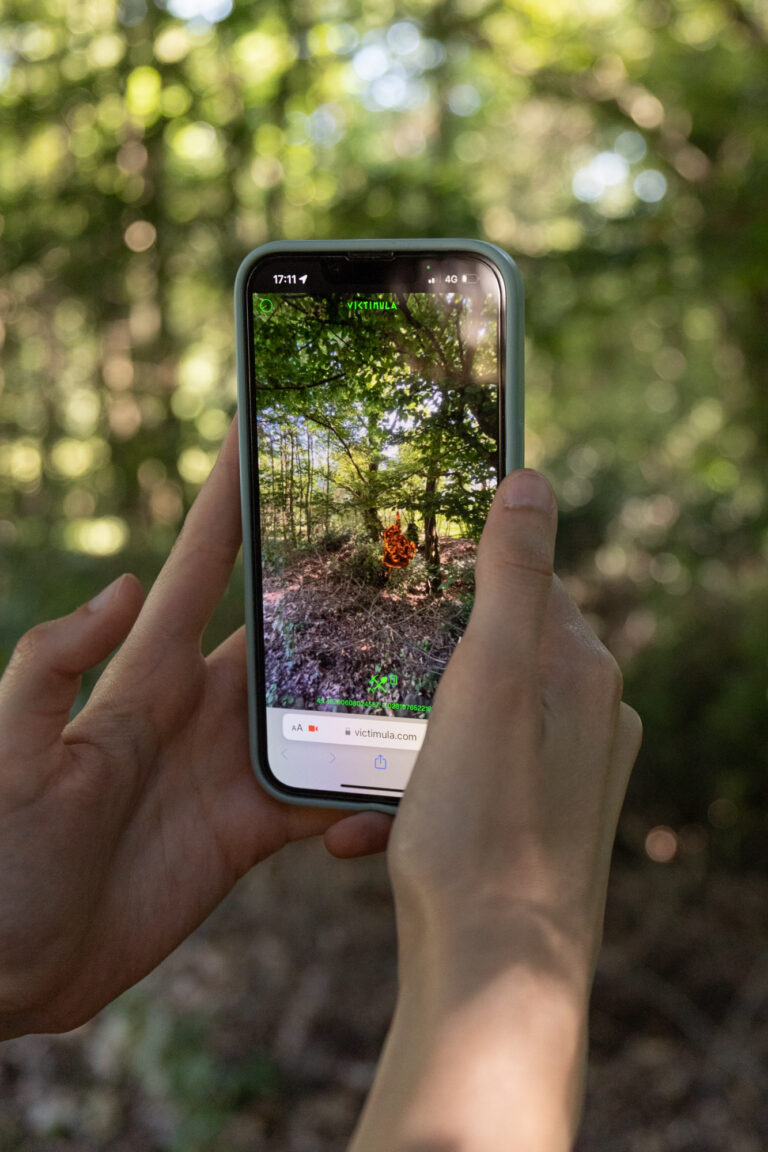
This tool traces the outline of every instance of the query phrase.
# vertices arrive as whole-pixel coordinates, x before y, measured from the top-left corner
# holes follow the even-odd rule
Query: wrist
[[[587,1049],[587,1008],[556,978],[514,966],[436,1019],[432,1019],[424,1034],[430,1046],[428,1054],[422,1049],[420,1066],[414,1072],[414,1092],[404,1111],[402,1148],[447,1146],[466,1152],[496,1152],[501,1145],[525,1152],[571,1152],[581,1114]],[[500,1146],[500,1132],[507,1136]]]
[[[457,1152],[496,1152],[501,1145],[525,1152],[568,1152],[572,1145],[581,1111],[586,1054],[590,964],[575,957],[565,937],[527,913],[513,926],[508,920],[503,931],[497,922],[483,931],[440,932],[433,925],[416,940],[402,940],[413,927],[397,920],[401,937],[400,988],[397,1007],[376,1078],[352,1151],[416,1152],[435,1147],[455,1148]]]
[[[419,985],[441,1012],[473,995],[504,972],[515,971],[521,981],[545,977],[576,1005],[587,1006],[601,934],[600,928],[589,925],[586,917],[567,910],[530,902],[485,898],[465,902],[441,913],[432,904],[429,913],[400,901],[396,902],[400,988]]]

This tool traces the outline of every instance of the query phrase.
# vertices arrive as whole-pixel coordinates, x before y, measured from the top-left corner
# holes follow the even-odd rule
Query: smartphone
[[[425,734],[438,681],[465,628],[472,605],[474,557],[488,508],[501,475],[523,464],[523,289],[518,269],[506,252],[474,239],[320,241],[266,244],[247,255],[237,274],[235,293],[250,735],[253,768],[265,789],[282,800],[316,806],[392,811],[402,796]]]

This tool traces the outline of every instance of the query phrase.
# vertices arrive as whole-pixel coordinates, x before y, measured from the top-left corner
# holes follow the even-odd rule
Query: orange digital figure
[[[415,542],[408,540],[401,530],[400,515],[397,511],[395,524],[388,527],[383,531],[384,542],[384,553],[381,562],[389,569],[398,569],[407,568],[416,550]]]

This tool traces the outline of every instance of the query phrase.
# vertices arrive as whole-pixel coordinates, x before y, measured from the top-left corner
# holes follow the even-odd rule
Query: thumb
[[[491,507],[479,545],[476,567],[476,597],[466,637],[473,644],[480,640],[489,658],[497,657],[503,667],[509,667],[510,659],[532,669],[538,667],[538,654],[552,581],[557,518],[557,506],[551,485],[541,474],[530,469],[520,469],[508,475],[500,485]]]
[[[0,730],[3,734],[4,750],[29,756],[44,750],[60,736],[80,687],[82,673],[98,664],[124,640],[134,623],[143,602],[143,591],[139,580],[131,574],[124,574],[86,604],[66,616],[36,625],[20,638],[0,683]]]

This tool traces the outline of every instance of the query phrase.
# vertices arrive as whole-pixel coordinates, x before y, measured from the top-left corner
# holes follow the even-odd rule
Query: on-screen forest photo
[[[262,297],[254,297],[254,341],[267,706],[343,710],[418,717],[427,714],[434,690],[470,615],[476,546],[496,485],[499,447],[497,325],[496,301],[478,295],[406,293],[360,299],[346,295],[270,297],[272,310],[261,310]]]

